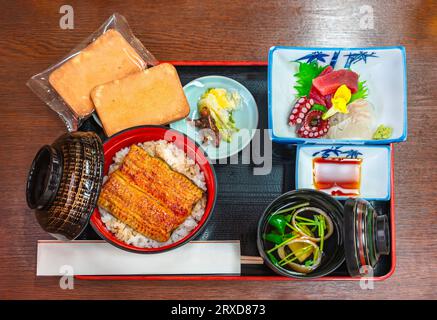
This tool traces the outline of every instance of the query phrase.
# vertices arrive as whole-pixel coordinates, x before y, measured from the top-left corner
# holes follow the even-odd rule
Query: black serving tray
[[[267,175],[253,175],[254,164],[214,164],[218,182],[218,193],[216,206],[207,225],[195,240],[240,240],[241,246],[241,254],[247,256],[259,256],[256,241],[256,233],[258,220],[266,207],[277,197],[285,192],[295,189],[295,169],[296,147],[292,145],[273,144],[273,151],[272,172]],[[225,64],[206,62],[192,62],[181,65],[175,64],[183,85],[199,77],[210,75],[219,75],[229,77],[243,84],[253,95],[257,103],[259,114],[258,129],[268,129],[267,78],[267,66],[262,63],[241,63]],[[240,278],[260,280],[277,279],[277,275],[265,265],[242,265]],[[394,242],[390,255],[382,257],[374,271],[374,277],[382,280],[388,277],[394,270]],[[89,118],[80,128],[80,130],[97,132],[104,141],[106,138],[102,129],[93,118]],[[390,220],[394,218],[391,212],[391,201],[370,201],[377,211],[388,216]],[[326,279],[351,279],[347,271],[345,262]],[[101,239],[89,225],[79,239]],[[129,278],[125,276],[113,277],[118,279]],[[171,279],[173,276],[166,276],[162,279]],[[207,276],[200,276],[203,280],[208,280]]]

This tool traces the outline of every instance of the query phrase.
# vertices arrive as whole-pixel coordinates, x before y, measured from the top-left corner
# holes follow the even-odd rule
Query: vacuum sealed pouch
[[[133,34],[125,18],[121,15],[115,13],[96,31],[72,50],[66,57],[42,72],[33,76],[27,83],[31,90],[45,102],[51,109],[57,113],[67,126],[68,132],[77,130],[81,123],[93,113],[95,109],[90,93],[97,86],[123,78],[131,74],[158,64],[157,60],[153,56]]]

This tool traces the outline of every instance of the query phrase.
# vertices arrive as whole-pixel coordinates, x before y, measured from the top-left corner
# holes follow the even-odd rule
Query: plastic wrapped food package
[[[155,58],[133,34],[126,20],[122,15],[115,13],[96,31],[78,45],[62,59],[42,72],[33,76],[27,83],[31,90],[47,104],[64,122],[69,132],[77,130],[81,123],[94,112],[94,105],[89,94],[96,86],[125,77],[130,74],[158,64]]]

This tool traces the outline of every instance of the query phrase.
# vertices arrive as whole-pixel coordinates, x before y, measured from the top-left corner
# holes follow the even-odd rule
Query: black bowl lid
[[[29,172],[26,189],[26,196],[28,205],[31,209],[35,209],[35,216],[43,229],[58,239],[74,239],[79,236],[88,224],[91,215],[95,208],[102,184],[104,160],[102,141],[94,132],[82,132],[78,131],[65,134],[60,137],[51,145],[44,146],[39,150],[34,159]]]
[[[346,262],[350,276],[363,276],[368,275],[371,270],[375,267],[381,255],[388,255],[390,251],[390,231],[387,216],[383,215],[378,215],[376,211],[368,201],[361,199],[348,199],[345,204],[344,209],[344,233],[345,239],[344,243]]]
[[[56,149],[49,145],[45,145],[37,153],[32,163],[28,176],[26,190],[26,198],[29,208],[34,209],[41,210],[49,206],[54,199],[58,190],[62,174],[62,167],[63,163],[62,156]]]

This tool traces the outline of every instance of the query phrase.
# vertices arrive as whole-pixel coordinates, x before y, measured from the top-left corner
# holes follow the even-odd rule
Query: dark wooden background
[[[437,124],[437,1],[344,1],[338,0],[318,1],[137,1],[68,1],[74,8],[75,30],[60,30],[59,25],[59,8],[66,1],[1,1],[0,8],[0,238],[0,298],[72,298],[91,299],[114,298],[157,299],[174,298],[254,299],[365,298],[437,298],[437,153],[436,148]],[[36,244],[38,239],[51,239],[38,226],[31,211],[26,207],[24,193],[27,170],[35,153],[41,145],[51,142],[66,129],[61,122],[25,85],[28,78],[56,61],[104,22],[115,11],[126,16],[135,34],[159,60],[266,60],[269,47],[276,45],[311,46],[358,46],[405,45],[407,54],[408,74],[408,142],[395,145],[395,173],[397,244],[397,266],[395,274],[388,280],[375,284],[374,290],[361,290],[357,282],[155,282],[98,282],[76,281],[74,290],[59,290],[58,278],[36,278]],[[372,5],[374,12],[374,30],[359,29],[359,7],[364,4]]]

